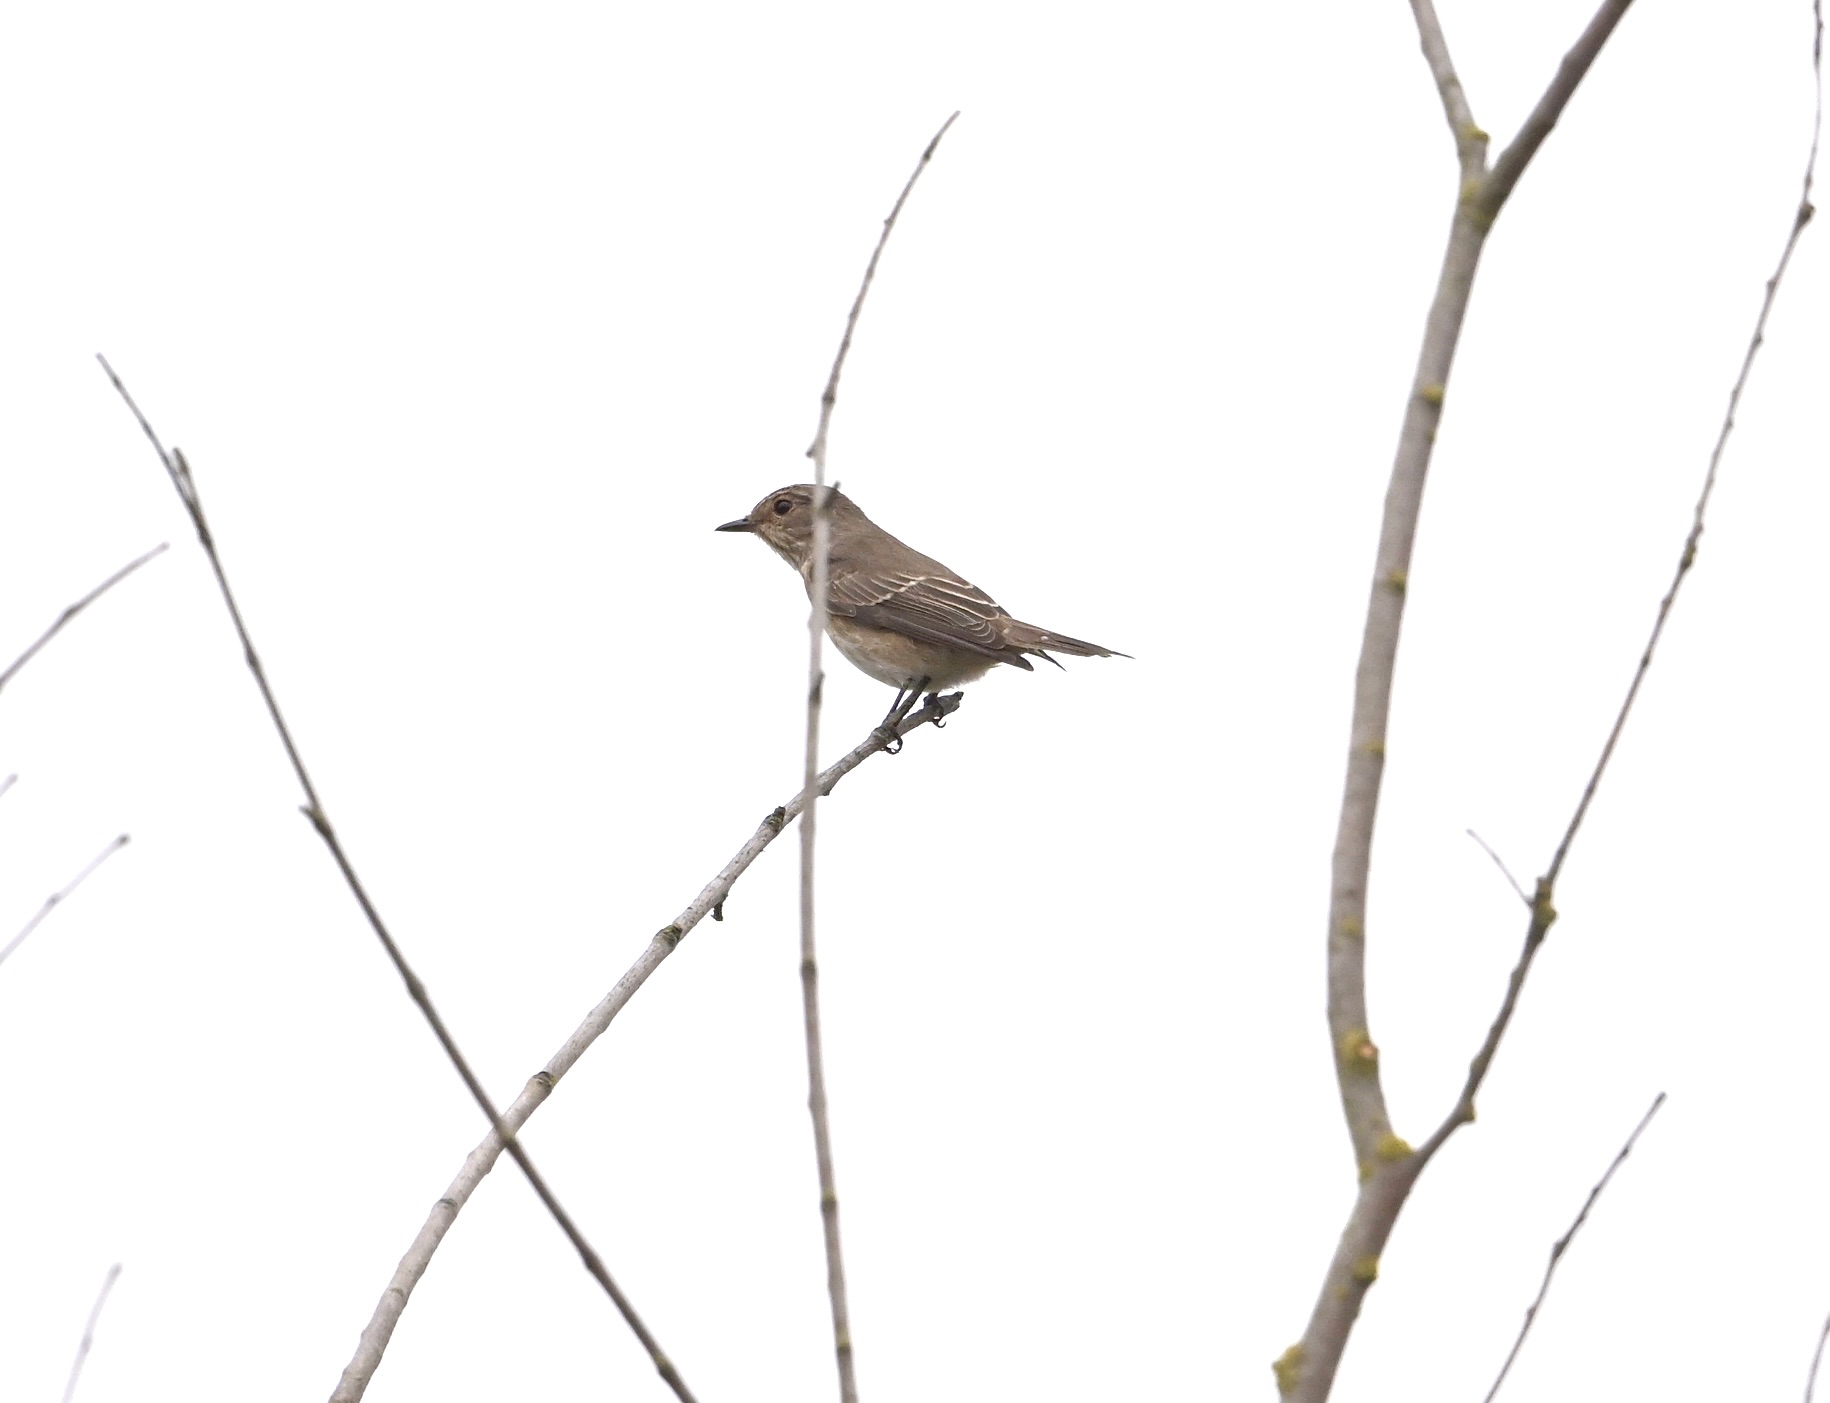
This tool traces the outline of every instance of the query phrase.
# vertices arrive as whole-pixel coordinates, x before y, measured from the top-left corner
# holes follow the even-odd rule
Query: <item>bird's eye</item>
[[[774,500],[773,509],[776,515],[785,516],[792,510],[793,504],[791,499],[785,497]]]

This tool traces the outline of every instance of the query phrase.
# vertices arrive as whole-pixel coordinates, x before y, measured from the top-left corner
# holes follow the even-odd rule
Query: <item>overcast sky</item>
[[[104,351],[194,469],[249,622],[334,823],[461,1043],[504,1102],[797,782],[806,601],[759,542],[711,531],[806,468],[821,384],[878,225],[933,130],[962,111],[895,232],[840,392],[830,472],[872,517],[1038,624],[1135,654],[986,677],[951,723],[862,768],[822,811],[822,967],[838,1171],[865,1399],[1272,1398],[1271,1361],[1300,1334],[1355,1188],[1321,1002],[1328,868],[1377,515],[1458,181],[1408,6],[671,5],[106,5],[75,2],[15,12],[0,50],[7,226],[1,340],[0,665],[118,565],[165,539],[173,548],[80,617],[0,697],[0,941],[118,832],[133,837],[0,968],[0,1398],[56,1398],[108,1264],[125,1263],[81,1382],[83,1401],[327,1397],[404,1247],[484,1129],[314,837],[197,545],[153,456],[92,360]],[[1830,1296],[1825,1039],[1827,293],[1825,231],[1809,231],[1732,439],[1699,564],[1560,890],[1557,922],[1478,1111],[1420,1182],[1339,1376],[1338,1399],[1478,1399],[1503,1359],[1551,1246],[1657,1091],[1671,1097],[1568,1256],[1508,1399],[1797,1397]],[[1526,914],[1468,828],[1529,884],[1555,850],[1665,590],[1758,303],[1796,205],[1812,110],[1806,0],[1643,0],[1627,17],[1495,227],[1445,409],[1412,572],[1368,920],[1370,999],[1397,1130],[1420,1142],[1446,1110],[1498,1001]],[[527,1146],[704,1402],[835,1397],[801,1049],[793,842],[782,842],[658,973],[527,1129]],[[663,1399],[663,1385],[511,1167],[464,1212],[406,1313],[370,1398]],[[1506,141],[1589,15],[1587,0],[1440,5],[1479,122]],[[827,754],[863,738],[890,694],[832,657]]]

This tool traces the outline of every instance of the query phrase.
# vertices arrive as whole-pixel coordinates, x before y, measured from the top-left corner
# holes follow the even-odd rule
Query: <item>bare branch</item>
[[[1553,129],[1583,78],[1629,7],[1631,0],[1603,0],[1601,7],[1559,65],[1558,71],[1511,143],[1502,151],[1481,191],[1478,202],[1488,220],[1496,216],[1534,155]]]
[[[1808,1374],[1803,1403],[1814,1403],[1815,1388],[1819,1371],[1826,1347],[1826,1343],[1830,1341],[1830,1317],[1827,1317],[1819,1337]]]
[[[956,110],[943,124],[924,150],[914,170],[885,220],[882,233],[868,262],[857,294],[852,305],[827,384],[821,398],[821,410],[815,438],[806,451],[807,456],[815,462],[816,474],[823,474],[829,425],[835,404],[838,385],[865,298],[872,284],[880,258],[896,222],[918,179],[932,158],[940,142],[960,114]],[[823,475],[816,475],[816,482],[824,483]]]
[[[41,907],[12,939],[0,951],[0,962],[4,962],[35,930],[61,902],[66,899],[106,860],[130,842],[130,836],[124,832],[107,844],[70,882],[47,898]]]
[[[109,1268],[99,1292],[91,1308],[63,1394],[63,1403],[72,1403],[82,1370],[92,1346],[96,1326],[111,1291],[122,1271],[122,1264],[116,1263]]]
[[[960,113],[951,114],[927,145],[886,218],[849,313],[822,397],[816,435],[807,452],[814,466],[813,528],[811,550],[808,680],[805,715],[803,785],[810,798],[800,826],[799,906],[803,1019],[809,1082],[809,1108],[814,1138],[831,1313],[842,1403],[855,1403],[857,1392],[843,1261],[835,1170],[831,1149],[820,1022],[815,924],[815,871],[818,755],[823,687],[822,647],[827,624],[830,533],[825,472],[827,440],[839,382],[865,300],[882,254],[903,207],[943,137]]]
[[[960,693],[935,698],[889,731],[879,727],[783,806],[766,815],[754,834],[675,919],[655,934],[639,958],[503,1113],[500,1122],[512,1132],[518,1131],[653,972],[706,916],[720,910],[740,875],[805,809],[810,798],[828,796],[843,777],[896,739],[953,713],[962,702]],[[452,1183],[438,1199],[380,1298],[330,1403],[356,1403],[361,1399],[413,1291],[451,1225],[502,1152],[502,1138],[493,1130],[469,1155]]]
[[[1816,93],[1811,140],[1803,178],[1800,199],[1773,274],[1766,284],[1763,299],[1726,409],[1694,510],[1692,525],[1681,550],[1671,583],[1659,604],[1652,629],[1614,723],[1545,878],[1554,883],[1597,790],[1632,709],[1681,586],[1694,563],[1704,529],[1706,512],[1717,480],[1718,471],[1753,364],[1764,341],[1766,325],[1800,237],[1813,216],[1812,192],[1822,130],[1822,0],[1814,0],[1813,70]]]
[[[1804,172],[1800,202],[1774,272],[1770,278],[1709,462],[1687,535],[1671,583],[1659,605],[1651,632],[1608,737],[1549,866],[1537,883],[1520,956],[1508,979],[1507,991],[1487,1035],[1473,1059],[1456,1104],[1419,1153],[1426,1161],[1459,1126],[1473,1120],[1475,1099],[1512,1017],[1535,955],[1558,915],[1554,903],[1555,885],[1576,836],[1592,802],[1630,714],[1682,584],[1695,561],[1723,453],[1778,290],[1802,232],[1812,217],[1811,195],[1822,125],[1821,0],[1815,0],[1814,79],[1816,94],[1811,141]]]
[[[1485,1403],[1492,1403],[1522,1348],[1550,1288],[1554,1273],[1561,1259],[1616,1172],[1631,1153],[1639,1137],[1666,1100],[1666,1094],[1661,1091],[1631,1133],[1601,1178],[1593,1187],[1571,1226],[1553,1246],[1540,1288],[1526,1314],[1518,1335],[1486,1397]]]
[[[1486,138],[1474,125],[1431,0],[1412,0],[1420,39],[1456,140],[1461,173],[1454,213],[1388,484],[1355,685],[1348,758],[1332,871],[1327,948],[1327,1006],[1337,1083],[1361,1189],[1301,1340],[1274,1365],[1280,1390],[1289,1398],[1315,1403],[1327,1397],[1365,1294],[1377,1275],[1379,1257],[1416,1176],[1451,1127],[1448,1122],[1423,1152],[1415,1152],[1392,1128],[1382,1086],[1377,1045],[1371,1035],[1365,983],[1366,897],[1405,594],[1422,498],[1450,375],[1485,240],[1518,172],[1493,191],[1483,166]],[[1605,0],[1600,13],[1566,64],[1538,107],[1553,121],[1595,56],[1582,48],[1592,37],[1597,51],[1627,0]],[[1514,162],[1521,170],[1543,138],[1515,143]],[[1507,1002],[1512,1005],[1534,946],[1528,946]]]
[[[191,470],[179,449],[166,450],[149,422],[104,357],[97,359],[154,447],[191,520],[217,582],[257,686],[307,801],[302,810],[321,838],[356,901],[455,1070],[535,1192],[650,1357],[655,1369],[683,1403],[692,1403],[692,1395],[675,1368],[595,1252],[509,1130],[433,1004],[426,989],[387,928],[337,836],[308,773],[267,678],[222,565]]]
[[[74,603],[68,606],[39,637],[0,674],[0,690],[4,687],[41,649],[80,613],[104,593],[169,548],[169,543],[161,543],[122,567]]]
[[[1500,856],[1474,829],[1470,828],[1464,832],[1477,843],[1490,858],[1524,904],[1530,907],[1530,899],[1524,891],[1521,885]]]
[[[1410,0],[1423,52],[1436,85],[1465,176],[1472,178],[1484,173],[1488,136],[1477,124],[1454,66],[1432,0]]]

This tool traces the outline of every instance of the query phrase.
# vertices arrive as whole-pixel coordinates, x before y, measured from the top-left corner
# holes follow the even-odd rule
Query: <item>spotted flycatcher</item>
[[[846,496],[828,488],[825,507],[829,526],[827,634],[845,657],[872,678],[899,689],[898,705],[919,696],[923,690],[955,687],[979,678],[998,662],[1033,671],[1029,655],[1055,662],[1050,652],[1079,656],[1124,656],[1102,646],[1048,631],[1013,618],[983,591],[878,527]],[[815,486],[788,486],[766,495],[746,517],[720,525],[716,530],[756,534],[798,571],[812,597]]]

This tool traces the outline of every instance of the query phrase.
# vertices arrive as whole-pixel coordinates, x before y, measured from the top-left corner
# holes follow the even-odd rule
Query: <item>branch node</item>
[[[1395,1162],[1405,1159],[1414,1153],[1413,1147],[1401,1137],[1394,1133],[1389,1132],[1380,1139],[1375,1149],[1375,1153],[1380,1160],[1387,1162]]]
[[[1302,1377],[1304,1358],[1303,1347],[1300,1342],[1290,1346],[1272,1365],[1275,1380],[1280,1396],[1285,1396],[1294,1391]]]
[[[1532,903],[1533,923],[1542,936],[1558,918],[1558,913],[1553,903],[1553,885],[1549,879],[1541,877],[1537,882]]]
[[[1366,1030],[1357,1028],[1351,1030],[1342,1037],[1338,1049],[1338,1054],[1343,1068],[1362,1074],[1370,1074],[1376,1070],[1378,1063],[1378,1049]]]

